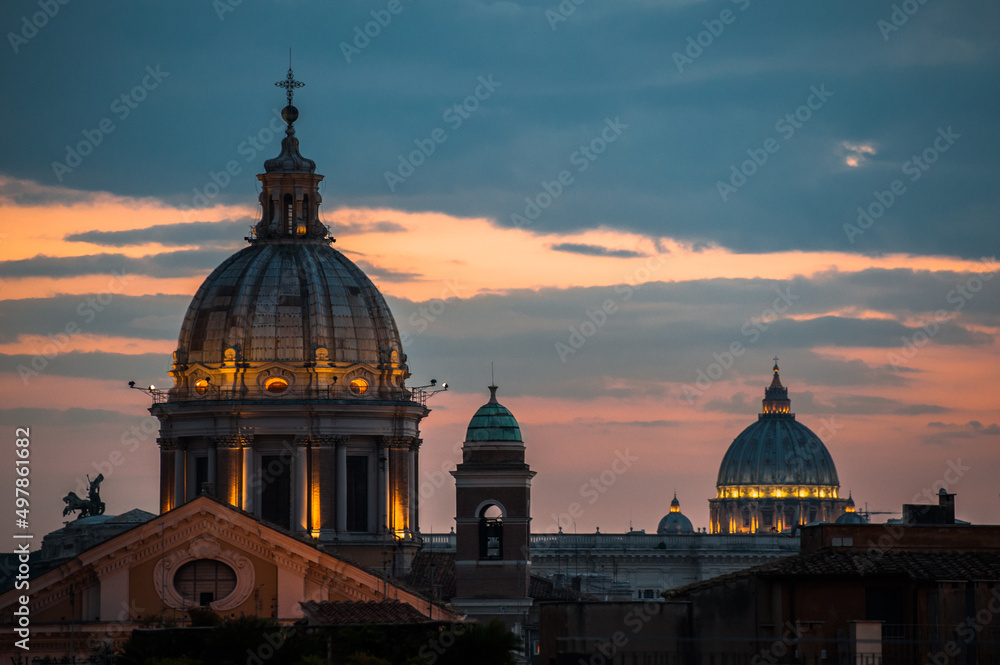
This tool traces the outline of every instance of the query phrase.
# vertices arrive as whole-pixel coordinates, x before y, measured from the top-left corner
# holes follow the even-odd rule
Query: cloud
[[[993,423],[984,426],[980,421],[972,420],[965,423],[947,423],[939,421],[932,421],[927,424],[928,429],[937,430],[923,437],[923,443],[933,445],[946,445],[956,440],[975,439],[981,437],[993,437],[1000,436],[1000,425]]]
[[[875,146],[869,143],[856,143],[845,141],[840,144],[838,152],[843,158],[845,164],[849,167],[856,168],[866,163],[869,157],[878,154]]]
[[[886,44],[874,24],[887,13],[862,3],[805,11],[776,12],[770,5],[753,3],[682,73],[669,60],[718,15],[705,2],[583,4],[553,31],[544,4],[442,2],[409,9],[392,25],[393,38],[377,37],[335,81],[314,73],[346,63],[337,45],[372,17],[358,6],[296,5],[301,41],[315,45],[303,54],[302,114],[296,126],[303,151],[326,177],[326,202],[491,218],[503,225],[564,169],[575,179],[536,222],[532,231],[561,233],[608,227],[753,251],[802,248],[970,256],[1000,241],[995,218],[1000,199],[990,185],[996,157],[985,137],[996,134],[989,87],[968,83],[996,79],[1000,65],[992,56],[998,8],[980,0],[959,13],[928,6]],[[212,202],[253,206],[262,162],[279,151],[280,132],[270,128],[272,109],[284,100],[259,83],[269,57],[244,47],[269,39],[275,26],[266,8],[243,5],[237,10],[241,36],[217,34],[214,14],[192,5],[172,12],[151,4],[129,15],[130,24],[104,22],[97,11],[78,16],[74,31],[54,20],[44,32],[77,56],[68,62],[53,51],[19,62],[21,77],[49,81],[32,98],[47,114],[24,114],[12,106],[0,111],[6,126],[17,127],[0,157],[0,172],[43,183],[55,183],[52,162],[62,160],[105,115],[117,126],[61,182],[82,190],[187,202],[235,166]],[[898,176],[905,160],[929,147],[942,120],[953,119],[962,138],[853,246],[846,241],[841,226]],[[825,84],[836,94],[726,203],[719,198],[715,183],[775,133],[775,122],[804,103],[811,85]],[[109,103],[141,82],[146,62],[177,70],[124,120],[109,112]],[[383,175],[439,127],[448,139],[392,193]],[[618,116],[631,127],[582,171],[569,158],[598,134],[606,118]],[[444,111],[474,94],[479,76],[492,74],[503,84],[456,128],[443,120]],[[846,168],[837,150],[846,140],[850,145],[877,146],[879,156],[864,168]],[[117,43],[138,25],[152,27],[141,41],[131,40],[128,63],[101,51],[99,44]],[[10,188],[7,200],[28,205],[67,194]],[[180,29],[208,50],[195,54],[169,38]],[[103,86],[79,86],[94,70],[107,71]],[[234,71],[241,64],[241,73],[220,86],[217,71]],[[74,90],[74,104],[65,104],[65,91]]]
[[[243,237],[248,234],[248,227],[253,225],[253,220],[246,218],[238,220],[228,220],[220,222],[199,222],[155,225],[149,227],[118,231],[102,231],[94,230],[66,235],[65,240],[72,242],[82,242],[113,247],[122,247],[156,243],[168,246],[226,247],[230,248],[244,245]]]
[[[60,409],[26,407],[20,408],[0,409],[0,420],[11,423],[44,423],[46,427],[67,427],[71,428],[87,425],[100,425],[117,423],[130,416],[134,418],[134,414],[126,414],[116,411],[78,408]]]
[[[0,261],[0,277],[9,278],[44,277],[60,278],[87,275],[145,275],[153,277],[178,277],[205,274],[232,254],[231,249],[211,249],[180,250],[138,257],[130,257],[123,254],[98,254],[64,257],[40,255],[27,259]]]
[[[580,254],[590,256],[598,256],[620,258],[636,258],[646,256],[646,254],[637,251],[621,249],[612,249],[596,245],[573,243],[559,243],[551,246],[552,250]]]
[[[339,236],[345,236],[378,233],[399,233],[408,231],[406,227],[396,222],[385,220],[371,222],[357,222],[339,223],[331,229]]]
[[[0,301],[0,321],[5,322],[0,328],[0,342],[13,342],[21,335],[36,335],[60,337],[68,331],[116,337],[123,336],[145,339],[159,339],[176,340],[183,316],[192,298],[187,295],[132,296],[109,294],[91,294],[87,295],[61,295],[50,298],[30,298]]]
[[[388,268],[375,266],[366,260],[360,259],[353,262],[366,273],[371,278],[376,281],[397,282],[417,281],[424,277],[419,273],[403,271],[396,271]]]
[[[29,386],[37,376],[53,376],[76,377],[120,381],[123,388],[128,380],[135,380],[144,386],[151,380],[163,381],[167,376],[171,361],[170,354],[119,354],[107,352],[70,352],[54,355],[0,354],[0,371],[18,374],[25,386]]]
[[[0,174],[0,205],[11,206],[39,206],[70,205],[82,203],[93,203],[98,201],[106,195],[99,192],[84,191],[45,185],[35,181],[7,176]]]

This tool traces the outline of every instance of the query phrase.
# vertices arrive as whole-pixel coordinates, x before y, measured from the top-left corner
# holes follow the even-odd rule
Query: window
[[[287,235],[292,235],[294,231],[294,208],[292,196],[289,194],[284,195],[285,219],[285,231]]]
[[[207,485],[213,480],[208,477],[208,458],[205,456],[199,456],[194,458],[195,464],[195,481],[194,488],[195,492],[200,494],[205,490]]]
[[[212,602],[220,600],[232,593],[236,586],[236,572],[227,565],[219,561],[211,559],[197,559],[180,566],[174,578],[174,586],[178,593],[187,601],[196,601],[199,606],[207,606]]]
[[[485,507],[480,511],[479,528],[480,552],[480,559],[498,560],[503,558],[502,541],[503,535],[502,512],[498,506],[494,504]]]
[[[277,455],[260,455],[261,500],[260,515],[263,520],[284,528],[289,528],[291,521],[291,472],[287,456]]]
[[[288,383],[285,379],[278,377],[273,377],[266,380],[264,384],[264,389],[268,392],[274,394],[279,394],[285,391],[288,387]]]
[[[365,379],[361,378],[357,378],[350,381],[349,388],[352,393],[356,395],[363,395],[367,393],[369,389],[369,382]]]
[[[196,381],[194,385],[196,394],[203,395],[207,393],[209,386],[209,381],[206,379],[201,379]]]
[[[346,527],[348,531],[363,532],[368,531],[368,456],[350,455],[347,459],[346,477],[347,483],[347,493],[346,502],[347,522]]]

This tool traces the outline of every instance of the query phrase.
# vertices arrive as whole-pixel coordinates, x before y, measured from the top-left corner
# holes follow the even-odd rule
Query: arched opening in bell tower
[[[481,506],[478,512],[479,524],[479,559],[484,560],[499,560],[503,558],[503,520],[505,512],[500,504],[495,502],[489,502]]]

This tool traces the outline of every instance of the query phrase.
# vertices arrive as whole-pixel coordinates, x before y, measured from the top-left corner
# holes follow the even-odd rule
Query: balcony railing
[[[396,389],[384,394],[373,388],[365,394],[355,394],[345,386],[334,385],[323,387],[299,387],[291,386],[280,392],[272,392],[260,387],[237,388],[210,386],[202,393],[192,390],[145,388],[141,390],[151,396],[153,404],[213,402],[220,401],[260,401],[278,403],[285,401],[308,400],[326,400],[349,401],[361,403],[375,401],[413,402],[425,407],[429,392],[419,388],[401,390]]]
[[[560,551],[591,550],[617,551],[630,550],[733,550],[760,551],[777,550],[795,553],[799,551],[799,539],[775,534],[752,534],[743,535],[719,534],[657,535],[651,534],[569,534],[531,534],[531,552],[541,555]],[[422,534],[423,548],[435,550],[455,550],[455,533],[443,534]]]

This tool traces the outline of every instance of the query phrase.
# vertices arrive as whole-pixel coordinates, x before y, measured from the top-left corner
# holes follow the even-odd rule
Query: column
[[[160,514],[167,512],[176,506],[174,491],[174,472],[173,467],[177,442],[175,438],[169,437],[158,437],[157,442],[160,447]]]
[[[389,461],[388,448],[380,441],[377,448],[376,471],[375,475],[376,479],[375,486],[376,497],[375,532],[380,535],[385,533],[388,522],[387,510],[389,485],[388,481]]]
[[[217,476],[217,450],[215,442],[210,442],[208,449],[207,476],[212,488],[211,492],[213,496],[219,496],[219,484]],[[198,488],[199,494],[203,488]]]
[[[320,529],[320,540],[328,540],[333,539],[336,525],[336,446],[339,441],[346,442],[347,436],[328,435],[312,436],[310,458],[311,462],[310,475],[311,490],[310,503],[310,529]]]
[[[347,509],[347,441],[341,441],[337,443],[336,454],[336,490],[337,494],[336,505],[336,531],[340,534],[346,533]]]
[[[408,467],[407,488],[409,500],[408,503],[408,513],[407,517],[408,529],[407,537],[411,537],[418,532],[416,517],[416,507],[419,496],[417,489],[417,484],[418,478],[416,470],[417,458],[417,445],[415,442],[408,451]]]
[[[254,513],[254,494],[256,489],[253,472],[255,455],[251,444],[245,443],[242,448],[242,509],[250,513]]]
[[[174,451],[174,507],[177,507],[187,502],[185,488],[185,451],[182,445],[179,444]]]
[[[308,465],[309,441],[307,437],[296,437],[295,466],[295,482],[293,492],[295,499],[296,518],[294,531],[308,531],[309,527],[308,521],[309,495],[310,486],[308,474]]]

